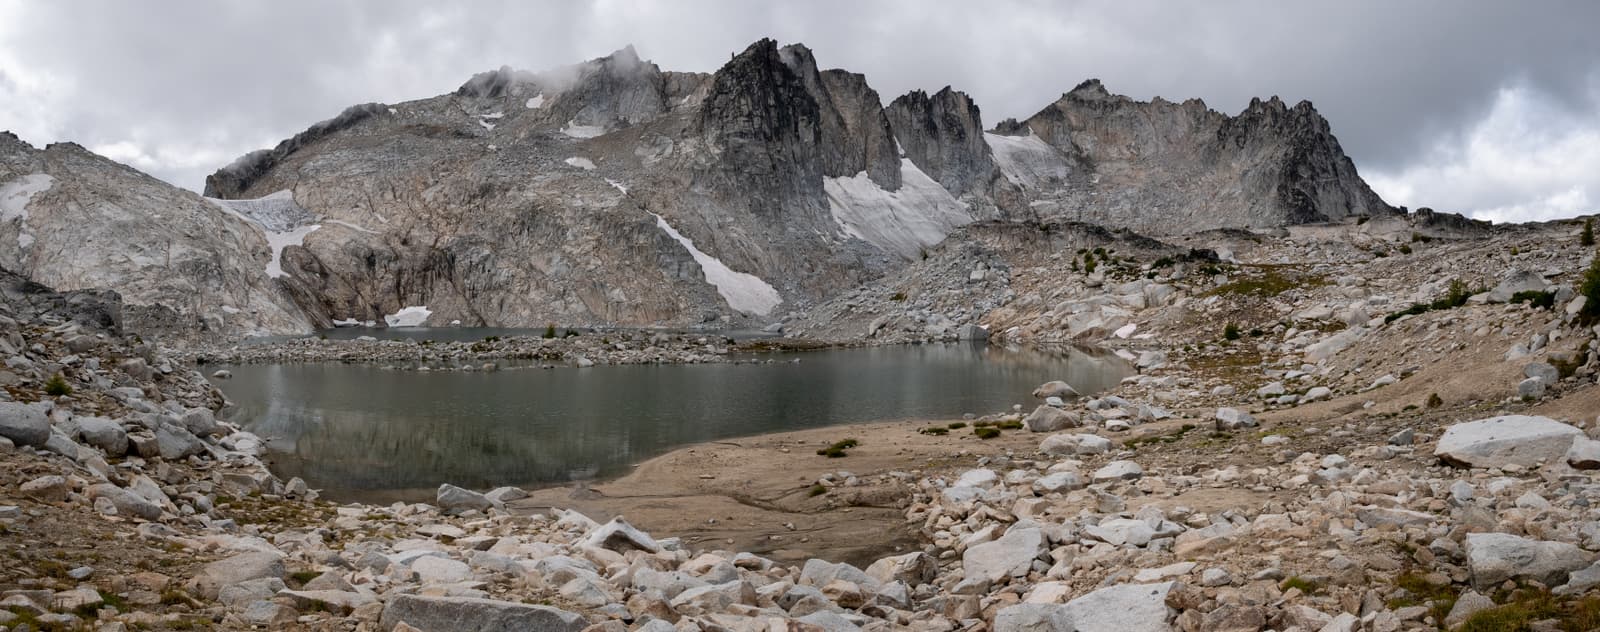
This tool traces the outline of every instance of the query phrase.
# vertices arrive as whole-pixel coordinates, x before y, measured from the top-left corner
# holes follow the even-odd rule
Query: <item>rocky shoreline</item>
[[[386,340],[365,336],[352,339],[301,338],[278,341],[234,344],[193,343],[173,351],[173,358],[198,365],[308,363],[349,363],[376,364],[396,370],[453,371],[491,371],[512,368],[590,367],[600,365],[755,363],[775,361],[763,355],[778,352],[859,346],[863,343],[760,338],[741,340],[718,334],[653,332],[646,330],[621,330],[546,337],[534,335],[488,336],[478,341]]]

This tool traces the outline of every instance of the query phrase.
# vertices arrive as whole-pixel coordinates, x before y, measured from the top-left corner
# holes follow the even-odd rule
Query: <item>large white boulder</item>
[[[618,516],[590,533],[584,540],[585,545],[606,549],[622,553],[634,550],[656,553],[661,551],[660,545],[648,534],[636,528]]]
[[[1520,270],[1512,273],[1502,280],[1487,294],[1486,299],[1492,303],[1504,303],[1510,300],[1516,293],[1526,291],[1543,291],[1548,287],[1542,276],[1537,272],[1525,270]]]
[[[433,632],[509,632],[525,630],[538,630],[550,632],[578,632],[588,626],[588,622],[580,615],[551,607],[485,599],[458,597],[429,597],[399,594],[389,598],[381,616],[378,630],[392,630],[403,623],[415,629]]]
[[[1481,468],[1500,467],[1511,464],[1530,466],[1563,458],[1577,438],[1582,436],[1582,430],[1546,417],[1517,415],[1505,415],[1496,417],[1452,425],[1440,438],[1434,453],[1436,457],[1454,464]]]
[[[1040,451],[1046,454],[1059,456],[1106,453],[1111,449],[1111,441],[1107,438],[1089,434],[1072,434],[1062,433],[1048,436],[1040,443]]]
[[[1117,460],[1109,463],[1092,473],[1092,481],[1098,483],[1119,480],[1134,480],[1143,477],[1144,471],[1136,462],[1126,460]]]
[[[1523,578],[1536,580],[1548,586],[1558,586],[1566,582],[1569,574],[1589,566],[1594,560],[1594,555],[1572,544],[1560,542],[1533,540],[1505,533],[1473,533],[1466,536],[1466,549],[1468,566],[1474,585],[1481,589],[1489,589],[1508,579]]]
[[[1076,415],[1049,405],[1040,405],[1033,412],[1023,419],[1023,424],[1030,432],[1050,432],[1080,426],[1081,422]]]
[[[454,514],[472,510],[486,511],[495,504],[483,494],[446,483],[440,485],[436,493],[436,505],[447,514]]]
[[[1043,384],[1033,391],[1033,396],[1039,399],[1046,399],[1050,397],[1058,397],[1065,400],[1078,397],[1079,393],[1070,385],[1064,381],[1054,380]]]
[[[1258,425],[1257,420],[1247,412],[1234,408],[1225,407],[1217,409],[1215,414],[1217,430],[1234,430],[1249,427],[1254,427]]]
[[[1351,327],[1317,342],[1307,346],[1305,350],[1305,358],[1307,362],[1317,363],[1332,357],[1361,338],[1366,332],[1365,327]]]
[[[995,614],[993,632],[1170,632],[1175,629],[1169,622],[1175,614],[1164,604],[1174,582],[1156,584],[1123,584],[1097,590],[1064,604],[1040,603],[1023,603],[1003,608]]]
[[[965,578],[970,581],[986,580],[992,582],[1008,577],[1019,577],[1027,574],[1036,558],[1046,551],[1046,542],[1040,529],[1013,527],[997,540],[969,547],[963,554],[963,566]]]

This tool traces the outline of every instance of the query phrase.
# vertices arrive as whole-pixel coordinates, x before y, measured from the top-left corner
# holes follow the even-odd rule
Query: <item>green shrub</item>
[[[1152,263],[1152,269],[1157,269],[1174,266],[1176,262],[1170,257],[1164,256],[1159,258]]]
[[[941,426],[933,426],[919,430],[919,433],[926,435],[943,436],[948,434],[949,428]]]
[[[994,427],[1004,430],[1014,430],[1023,428],[1023,423],[1018,420],[1010,420],[996,423]]]
[[[974,429],[974,434],[981,439],[986,440],[999,437],[1002,433],[1000,429],[992,426],[987,426],[983,427],[978,427]]]
[[[1443,403],[1442,398],[1436,393],[1431,393],[1426,402],[1426,407],[1430,409],[1442,407]]]
[[[1097,267],[1097,263],[1092,253],[1088,253],[1084,255],[1084,272],[1088,274],[1094,273]]]
[[[44,388],[45,393],[53,397],[59,397],[69,395],[74,391],[59,373],[48,379]]]
[[[1592,325],[1595,321],[1600,320],[1600,254],[1597,254],[1594,260],[1586,271],[1578,293],[1587,298],[1580,314],[1580,320],[1585,325]]]
[[[1298,576],[1287,578],[1281,585],[1280,589],[1286,591],[1292,588],[1298,588],[1303,594],[1310,595],[1314,594],[1320,590],[1320,585],[1314,581]]]
[[[1590,247],[1595,245],[1593,229],[1593,218],[1586,218],[1583,227],[1580,237],[1580,246]]]
[[[556,328],[554,324],[548,324],[543,334],[543,338],[548,339],[552,339],[556,337]]]
[[[858,446],[859,442],[854,439],[845,439],[834,443],[827,447],[817,450],[816,454],[832,458],[841,458],[847,456],[846,450]]]
[[[964,422],[953,422],[947,425],[948,429],[955,430],[965,428],[968,424]]]
[[[1552,292],[1533,290],[1515,292],[1509,300],[1510,303],[1529,303],[1530,306],[1537,309],[1550,309],[1554,304],[1556,295]]]
[[[1239,295],[1268,297],[1276,296],[1292,289],[1317,287],[1327,285],[1327,280],[1320,276],[1288,277],[1275,268],[1266,268],[1259,277],[1242,278],[1214,288],[1202,294],[1203,296],[1216,295]]]
[[[1474,292],[1469,289],[1465,282],[1459,279],[1453,279],[1448,286],[1446,297],[1437,300],[1430,305],[1433,309],[1450,309],[1464,305]]]
[[[1402,254],[1408,255],[1413,253],[1412,248],[1407,244],[1402,244],[1396,249]]]
[[[1385,323],[1392,322],[1404,316],[1419,314],[1434,310],[1444,310],[1451,309],[1465,305],[1469,298],[1477,292],[1469,289],[1465,282],[1458,279],[1453,279],[1448,286],[1446,295],[1430,303],[1415,303],[1406,309],[1385,316]]]
[[[896,292],[891,295],[889,300],[896,302],[902,302],[907,300],[907,295],[903,292]]]
[[[826,494],[829,490],[825,485],[818,483],[810,487],[808,491],[808,497],[814,497]]]
[[[1224,327],[1223,338],[1226,340],[1232,341],[1237,340],[1241,337],[1240,331],[1237,325],[1233,323],[1229,323]]]

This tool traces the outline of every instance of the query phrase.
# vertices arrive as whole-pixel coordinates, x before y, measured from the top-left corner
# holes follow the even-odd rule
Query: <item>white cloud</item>
[[[1596,202],[1600,200],[1600,110],[1586,113],[1568,112],[1549,105],[1544,96],[1524,86],[1501,88],[1486,116],[1460,133],[1444,137],[1429,151],[1402,169],[1367,174],[1370,185],[1390,203],[1416,208],[1425,206],[1498,222],[1548,220],[1596,212]]]

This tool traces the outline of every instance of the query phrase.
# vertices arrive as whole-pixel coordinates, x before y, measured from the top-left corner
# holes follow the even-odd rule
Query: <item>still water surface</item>
[[[631,465],[679,446],[715,439],[838,424],[907,419],[952,419],[966,413],[986,414],[1033,403],[1030,392],[1042,382],[1060,378],[1088,392],[1107,388],[1132,371],[1121,359],[1078,350],[1049,352],[954,344],[849,349],[759,356],[780,361],[768,364],[602,366],[585,369],[519,369],[485,373],[396,371],[361,365],[333,364],[248,365],[228,367],[234,377],[216,383],[240,409],[233,419],[269,441],[269,459],[280,478],[299,476],[333,500],[379,502],[426,499],[442,481],[477,489],[503,485],[536,486],[624,474]]]

